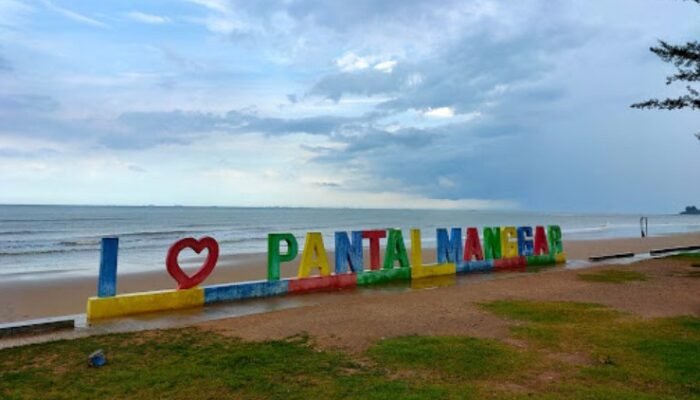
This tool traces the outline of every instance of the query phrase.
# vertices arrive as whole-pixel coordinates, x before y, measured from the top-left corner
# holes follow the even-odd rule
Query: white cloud
[[[366,69],[371,65],[367,58],[361,57],[351,52],[345,54],[339,58],[335,60],[336,65],[341,71],[345,72],[349,72]]]
[[[405,82],[407,87],[415,87],[421,85],[423,82],[423,76],[419,73],[413,73],[407,77],[406,82]]]
[[[46,7],[55,12],[75,21],[88,25],[96,27],[105,28],[109,26],[97,20],[65,8],[57,6],[48,0],[43,0]]]
[[[391,73],[396,65],[397,65],[397,61],[393,60],[388,60],[390,61],[385,61],[378,63],[374,66],[374,69],[384,72],[389,73]]]
[[[229,4],[227,0],[189,0],[190,2],[204,7],[210,10],[216,11],[220,12],[225,13],[229,11]]]
[[[170,19],[167,17],[156,15],[144,13],[138,11],[128,12],[127,16],[131,19],[140,22],[148,24],[162,24],[170,22]]]
[[[454,112],[453,108],[449,107],[441,107],[437,108],[430,108],[424,112],[425,117],[439,118],[450,118],[454,117]]]
[[[485,94],[488,96],[498,96],[503,94],[507,92],[510,88],[508,84],[497,84],[490,90]]]
[[[440,187],[447,188],[451,188],[456,187],[456,183],[452,180],[446,177],[442,176],[441,175],[438,179],[438,183]]]
[[[243,25],[232,18],[210,17],[205,20],[205,24],[208,30],[212,32],[221,34],[228,35],[236,31],[243,30]]]
[[[25,17],[34,9],[24,3],[14,0],[3,0],[0,4],[0,28],[4,26],[12,26],[10,27],[18,26],[25,22]]]

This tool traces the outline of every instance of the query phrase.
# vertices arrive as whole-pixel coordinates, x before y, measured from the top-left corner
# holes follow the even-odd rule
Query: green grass
[[[670,256],[670,258],[688,261],[690,261],[692,267],[700,268],[700,252],[683,252],[676,255],[674,255]],[[697,277],[697,273],[696,276],[693,277]]]
[[[700,398],[700,318],[641,319],[597,304],[562,302],[508,301],[501,300],[480,304],[481,308],[511,321],[511,336],[505,340],[456,336],[406,336],[379,340],[364,353],[355,355],[315,349],[308,337],[301,335],[278,341],[250,342],[192,328],[99,336],[0,350],[0,399],[162,398],[192,400],[218,398],[255,399],[461,399],[467,398],[628,399]],[[86,356],[99,347],[106,352],[109,364],[97,370],[87,367]]]
[[[436,337],[408,336],[379,341],[368,353],[380,365],[396,369],[420,370],[426,373],[437,371],[442,375],[460,380],[502,376],[511,374],[524,364],[524,358],[522,354],[509,346],[494,340],[480,339],[469,337]]]
[[[604,270],[596,272],[580,273],[577,275],[580,280],[591,282],[598,282],[619,284],[621,283],[633,281],[646,281],[647,279],[646,275],[640,272],[623,270]]]
[[[589,303],[554,302],[515,301],[501,300],[482,304],[481,307],[498,315],[518,320],[548,324],[567,323],[588,323],[602,321],[608,321],[614,319],[619,313],[602,305]]]
[[[303,337],[285,341],[249,343],[208,332],[188,329],[162,331],[146,335],[137,333],[108,335],[70,341],[62,341],[0,351],[0,399],[15,399],[134,398],[202,399],[213,398],[264,398],[268,399],[355,398],[379,399],[395,396],[406,398],[438,398],[445,393],[441,388],[422,385],[399,379],[391,379],[377,369],[365,368],[340,353],[315,351]],[[107,366],[97,369],[87,368],[86,355],[100,347],[106,352],[109,362]]]
[[[600,305],[565,302],[496,301],[480,305],[485,309],[500,315],[521,322],[511,328],[515,337],[526,342],[535,352],[563,355],[577,355],[577,366],[562,365],[564,373],[557,385],[549,389],[558,393],[553,397],[588,398],[649,398],[700,397],[700,319],[694,317],[642,320]]]
[[[670,256],[671,258],[682,259],[697,261],[700,260],[700,252],[683,252],[678,254]]]

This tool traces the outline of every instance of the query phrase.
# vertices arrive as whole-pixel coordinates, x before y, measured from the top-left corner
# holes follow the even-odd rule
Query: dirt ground
[[[668,259],[653,259],[626,266],[604,266],[575,270],[558,267],[541,273],[526,275],[508,274],[492,279],[476,276],[465,282],[461,280],[451,286],[400,292],[374,292],[352,291],[325,297],[323,303],[318,305],[203,323],[198,325],[201,329],[208,329],[249,340],[281,339],[303,333],[309,334],[320,348],[360,352],[379,339],[407,335],[465,335],[503,339],[507,337],[511,323],[479,309],[477,303],[501,299],[590,302],[602,304],[646,318],[686,315],[700,316],[700,280],[698,270],[687,261]],[[577,274],[612,268],[640,272],[647,275],[647,280],[619,284],[588,282],[578,279]]]

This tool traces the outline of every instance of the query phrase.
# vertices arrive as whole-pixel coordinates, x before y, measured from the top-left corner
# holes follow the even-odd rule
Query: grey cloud
[[[1,55],[0,56],[0,72],[5,72],[14,70],[12,65],[8,59]]]
[[[427,19],[444,17],[443,11],[461,3],[457,1],[446,1],[438,4],[428,0],[389,0],[385,1],[361,0],[350,2],[333,2],[318,0],[295,1],[293,2],[281,0],[245,1],[232,1],[232,8],[249,16],[261,18],[264,24],[273,25],[272,16],[283,13],[301,24],[322,26],[326,29],[343,33],[360,28],[369,24],[406,23],[415,23],[417,18]]]
[[[232,133],[251,132],[257,132],[269,135],[303,133],[329,135],[337,126],[350,119],[342,117],[328,116],[309,117],[293,119],[259,117],[252,114],[234,110],[222,115],[207,113],[177,111],[167,112],[132,112],[122,114],[117,120],[131,130],[141,132],[154,132],[168,134],[219,131]]]
[[[177,144],[186,144],[203,134],[217,133],[222,134],[258,133],[270,136],[300,133],[330,136],[344,125],[353,119],[344,117],[328,116],[309,117],[292,119],[260,117],[251,112],[234,110],[222,114],[176,111],[166,112],[132,112],[124,113],[117,118],[117,126],[108,134],[102,135],[100,141],[104,146],[120,149],[133,149],[151,147],[166,143]]]
[[[430,107],[453,107],[458,112],[468,112],[493,99],[492,90],[499,85],[507,85],[510,89],[509,95],[517,95],[517,91],[524,90],[530,98],[537,94],[544,96],[555,94],[556,88],[539,89],[532,85],[545,77],[553,68],[558,53],[569,50],[583,44],[588,33],[586,29],[565,31],[562,27],[553,26],[527,31],[520,35],[506,40],[493,38],[492,32],[484,31],[476,35],[466,36],[431,59],[422,62],[401,63],[391,74],[369,69],[359,71],[331,74],[321,78],[310,90],[310,94],[325,97],[337,101],[344,95],[390,95],[395,98],[380,105],[380,109],[397,112],[412,108],[423,109]],[[410,79],[415,76],[420,78],[417,83],[410,84]]]
[[[362,136],[358,137],[350,137],[346,136],[339,139],[349,144],[345,151],[351,153],[362,153],[376,150],[380,152],[394,147],[410,149],[418,149],[426,146],[432,143],[437,139],[442,138],[441,134],[413,128],[407,128],[392,132],[388,132],[375,129],[371,129]]]
[[[320,79],[311,89],[309,94],[321,96],[338,102],[344,94],[350,94],[370,96],[380,94],[393,94],[398,92],[401,88],[405,86],[406,77],[404,68],[401,68],[390,74],[372,69],[367,69],[354,72],[346,72],[331,74]]]
[[[340,184],[333,182],[316,182],[315,185],[321,187],[327,187],[336,188],[341,186]]]
[[[129,164],[128,169],[134,172],[141,173],[143,173],[147,171],[143,168],[137,165],[130,165]]]
[[[11,112],[33,112],[46,113],[56,111],[59,107],[59,102],[48,96],[25,94],[0,94],[0,113]]]
[[[167,47],[163,46],[164,47],[158,47],[158,49],[166,60],[170,62],[178,67],[186,70],[201,71],[205,69],[204,65],[190,58],[186,57],[171,49]]]
[[[216,128],[226,121],[219,116],[211,113],[189,112],[176,110],[169,112],[129,112],[121,114],[118,118],[118,122],[133,132],[155,134],[172,134],[198,132],[207,132]]]
[[[181,111],[177,110],[168,112],[131,112],[123,113],[113,120],[81,119],[69,119],[52,114],[60,105],[50,97],[29,95],[15,96],[0,96],[0,131],[34,137],[59,141],[70,140],[79,140],[83,146],[98,144],[104,147],[123,150],[148,148],[164,144],[187,144],[205,134],[229,134],[258,133],[271,136],[301,133],[331,136],[342,130],[344,126],[356,120],[351,117],[323,116],[297,118],[273,118],[256,116],[253,112],[233,110],[223,114]]]
[[[423,129],[406,128],[391,132],[369,126],[354,125],[354,135],[335,135],[332,140],[346,145],[342,148],[310,147],[305,149],[316,154],[314,162],[333,165],[338,168],[360,172],[363,176],[370,175],[377,179],[345,182],[344,189],[358,189],[374,191],[392,190],[402,192],[416,191],[437,198],[451,199],[474,198],[511,198],[514,190],[525,190],[533,186],[533,178],[528,174],[520,173],[526,162],[521,143],[528,143],[537,133],[526,126],[490,119],[469,122],[449,124]],[[451,180],[455,185],[439,185],[438,179],[442,176]]]
[[[300,133],[305,133],[317,135],[330,135],[343,124],[353,120],[352,118],[339,117],[333,116],[319,116],[317,117],[310,117],[294,119],[268,118],[247,117],[248,122],[244,129],[253,132],[260,132],[270,135]]]
[[[44,158],[59,154],[56,150],[47,148],[41,148],[34,150],[22,150],[16,149],[0,148],[0,158],[29,158],[27,159]]]
[[[406,129],[391,133],[372,126],[371,121],[352,126],[358,134],[334,136],[334,140],[344,143],[344,148],[314,149],[317,155],[315,161],[359,170],[378,179],[370,181],[348,182],[348,187],[354,186],[369,190],[419,191],[433,197],[454,199],[465,198],[512,198],[514,192],[522,192],[521,197],[531,195],[539,183],[533,175],[522,170],[530,163],[524,151],[537,136],[544,117],[566,99],[567,93],[563,86],[549,78],[559,55],[584,44],[590,32],[585,28],[566,26],[567,21],[541,23],[508,38],[498,37],[485,27],[473,31],[443,49],[430,59],[401,63],[389,74],[371,69],[330,74],[318,80],[308,93],[337,101],[346,95],[374,96],[379,95],[392,96],[391,100],[378,104],[378,114],[393,115],[411,109],[424,110],[428,108],[451,107],[458,113],[479,111],[481,116],[466,123],[450,123],[426,129]],[[445,177],[455,184],[439,185],[438,177]]]
[[[367,0],[354,1],[350,3],[342,2],[331,2],[320,0],[309,0],[311,1],[291,2],[279,1],[275,3],[285,5],[285,11],[298,20],[310,20],[331,29],[344,31],[371,22],[385,22],[389,20],[405,20],[409,21],[420,15],[424,17],[436,11],[436,5],[433,1],[421,0],[381,1]]]

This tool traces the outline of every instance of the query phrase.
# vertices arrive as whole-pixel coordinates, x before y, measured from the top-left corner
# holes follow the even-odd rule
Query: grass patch
[[[483,339],[468,337],[438,337],[408,336],[383,340],[379,342],[369,350],[369,354],[378,364],[395,369],[423,370],[423,372],[438,371],[444,376],[448,376],[460,379],[475,379],[508,375],[524,364],[524,357],[513,348],[495,340]]]
[[[597,304],[561,302],[495,301],[479,305],[484,309],[513,320],[512,335],[507,341],[456,336],[406,336],[378,341],[366,353],[357,356],[315,349],[307,336],[301,335],[278,341],[248,342],[197,329],[183,329],[106,335],[0,350],[0,399],[162,398],[195,400],[217,398],[256,399],[463,399],[467,398],[622,399],[700,398],[700,318],[641,319]],[[101,369],[87,368],[86,356],[97,348],[105,349],[109,364]]]
[[[700,251],[695,251],[697,252],[682,252],[678,254],[670,256],[671,258],[680,259],[689,259],[695,261],[700,261]]]
[[[0,399],[13,399],[138,398],[200,399],[219,398],[256,398],[279,399],[340,398],[348,397],[378,399],[394,396],[410,398],[438,398],[445,393],[443,389],[387,377],[381,370],[364,368],[343,354],[330,352],[319,352],[310,347],[303,337],[292,340],[251,343],[193,329],[160,331],[143,338],[143,333],[117,334],[28,346],[0,351]],[[108,358],[108,365],[98,369],[87,368],[86,356],[98,347],[104,349]]]
[[[636,271],[614,270],[603,270],[601,271],[586,273],[580,273],[577,275],[578,279],[590,282],[598,282],[619,284],[621,283],[633,281],[646,281],[648,277],[644,274]]]
[[[481,307],[498,315],[518,320],[546,324],[569,323],[585,323],[595,321],[611,320],[617,316],[618,312],[599,304],[566,302],[546,302],[524,301],[512,301],[502,300],[485,303],[481,303]]]
[[[557,385],[548,389],[558,394],[552,397],[587,398],[655,398],[700,396],[700,319],[694,317],[642,320],[600,305],[576,303],[518,301],[497,301],[483,304],[483,308],[505,317],[522,322],[511,329],[516,337],[527,341],[538,353],[583,355],[585,361],[564,373]]]
[[[683,252],[678,254],[670,256],[670,258],[675,259],[690,261],[692,267],[700,268],[700,252]]]

